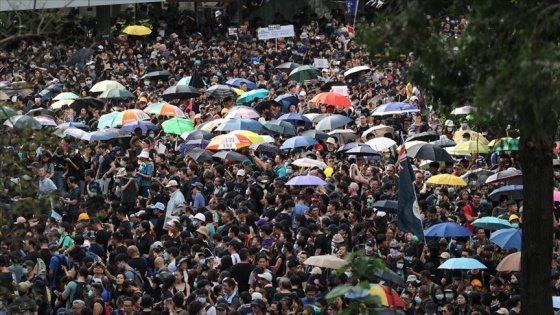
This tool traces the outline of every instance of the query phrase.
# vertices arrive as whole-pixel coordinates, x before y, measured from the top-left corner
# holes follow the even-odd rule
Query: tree
[[[411,0],[394,2],[375,16],[373,27],[364,29],[357,37],[368,45],[371,52],[384,52],[387,57],[394,57],[403,52],[413,52],[415,59],[413,69],[410,74],[413,81],[422,84],[425,92],[433,102],[449,112],[453,105],[473,104],[483,113],[489,112],[494,114],[494,119],[502,125],[513,124],[521,133],[519,156],[524,176],[521,300],[523,308],[535,314],[552,314],[550,279],[551,275],[549,267],[552,257],[552,195],[553,189],[552,166],[552,146],[557,128],[558,102],[559,37],[560,26],[557,22],[560,14],[560,5],[555,1],[520,1],[516,0],[476,1],[449,1],[444,0],[424,1]],[[441,33],[441,23],[445,21],[447,16],[456,17],[465,14],[469,23],[458,40]]]

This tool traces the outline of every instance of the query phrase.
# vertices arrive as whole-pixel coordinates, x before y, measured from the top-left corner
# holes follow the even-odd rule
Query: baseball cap
[[[246,174],[244,170],[241,169],[237,171],[236,176],[245,176]]]
[[[25,224],[27,222],[25,218],[20,216],[20,218],[19,216],[14,224]]]
[[[251,302],[252,307],[253,306],[257,306],[263,309],[267,308],[266,307],[263,300],[261,299],[256,299]]]
[[[448,252],[445,252],[441,253],[439,257],[445,259],[449,259],[451,257],[449,253]]]
[[[201,220],[199,221],[205,222],[206,219],[205,215],[201,213],[197,213],[194,217],[194,219]]]
[[[151,206],[151,209],[165,210],[165,205],[163,203],[159,202],[157,202],[157,203]]]
[[[157,241],[153,243],[153,248],[155,249],[159,249],[163,248],[163,245],[161,241]]]
[[[90,218],[88,214],[86,213],[81,213],[78,217],[78,221],[82,221],[89,220]]]
[[[260,274],[259,273],[258,277],[266,280],[270,282],[272,282],[272,277],[271,273],[267,272],[264,273]]]
[[[167,188],[175,186],[178,186],[178,184],[176,180],[170,180],[166,186]]]

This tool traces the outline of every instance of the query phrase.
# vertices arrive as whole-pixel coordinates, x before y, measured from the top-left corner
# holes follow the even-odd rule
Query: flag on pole
[[[419,206],[417,200],[416,194],[413,185],[414,176],[412,168],[406,152],[405,146],[403,144],[399,156],[399,181],[398,200],[397,217],[399,230],[406,232],[412,233],[420,238],[424,238]]]
[[[356,16],[359,2],[359,0],[346,0],[347,12],[350,16]]]

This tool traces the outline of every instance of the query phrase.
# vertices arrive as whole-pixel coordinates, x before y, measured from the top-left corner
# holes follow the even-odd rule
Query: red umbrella
[[[324,92],[326,93],[321,93],[315,96],[311,101],[316,103],[319,104],[323,104],[337,106],[344,106],[348,107],[352,106],[351,102],[350,101],[346,96],[333,92]]]

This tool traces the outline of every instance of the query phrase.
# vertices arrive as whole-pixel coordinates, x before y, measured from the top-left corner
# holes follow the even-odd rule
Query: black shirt
[[[240,262],[234,265],[231,270],[231,277],[237,281],[238,287],[238,292],[243,293],[241,292],[249,291],[249,285],[248,281],[251,274],[255,267],[253,264]]]

